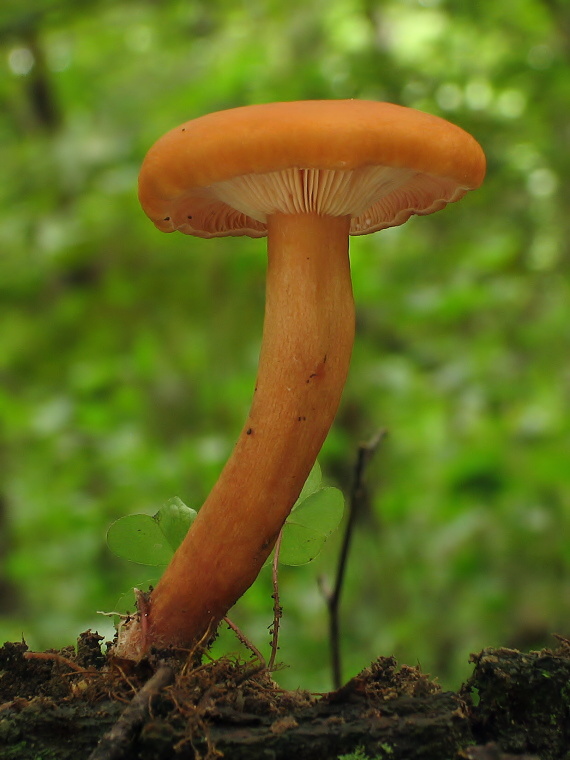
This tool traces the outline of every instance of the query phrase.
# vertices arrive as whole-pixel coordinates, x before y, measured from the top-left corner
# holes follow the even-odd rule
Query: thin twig
[[[277,652],[279,648],[278,643],[280,623],[283,611],[280,604],[278,578],[279,557],[282,539],[282,529],[277,539],[274,550],[274,555],[272,563],[273,603],[273,621],[270,628],[271,636],[271,654],[267,665],[269,672],[274,669]]]
[[[261,653],[257,648],[245,635],[236,624],[234,624],[227,616],[223,618],[223,620],[235,634],[238,639],[246,648],[250,650],[259,661],[262,666],[265,667],[265,659]]]
[[[366,468],[381,443],[387,434],[386,429],[382,429],[367,442],[359,445],[354,469],[353,480],[349,500],[349,513],[338,562],[335,582],[332,590],[327,590],[321,581],[321,589],[328,607],[329,615],[329,632],[331,655],[331,663],[333,686],[336,690],[342,685],[342,675],[340,645],[340,623],[339,618],[340,602],[349,554],[355,526],[363,505],[365,497],[364,479]]]
[[[134,737],[146,719],[149,714],[152,700],[158,694],[167,686],[174,682],[174,670],[163,664],[135,695],[112,728],[103,736],[94,750],[89,756],[87,760],[120,760],[128,755]]]

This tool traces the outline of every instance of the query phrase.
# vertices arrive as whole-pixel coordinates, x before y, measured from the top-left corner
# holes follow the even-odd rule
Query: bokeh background
[[[372,499],[357,527],[342,604],[344,675],[348,678],[379,654],[394,654],[455,688],[469,671],[468,654],[488,645],[534,647],[552,643],[551,632],[570,633],[570,213],[570,4],[565,0],[247,0],[164,0],[3,0],[0,14],[0,640],[25,638],[32,648],[63,647],[89,626],[111,636],[111,621],[95,613],[125,605],[129,588],[152,577],[152,570],[116,559],[105,546],[106,528],[116,518],[136,511],[152,514],[173,495],[198,508],[225,461],[250,405],[263,319],[265,242],[231,238],[205,241],[157,232],[138,207],[135,182],[143,155],[156,138],[178,123],[213,110],[273,100],[357,97],[392,101],[446,117],[474,134],[488,154],[489,170],[484,188],[439,213],[350,243],[359,328],[351,373],[340,412],[320,458],[328,482],[348,492],[357,444],[382,427],[390,432],[366,473]],[[286,686],[330,688],[326,608],[316,579],[333,578],[340,544],[337,535],[313,564],[281,571],[283,625],[280,658],[289,665],[277,677]],[[233,612],[233,618],[267,655],[271,616],[270,579],[266,571]]]

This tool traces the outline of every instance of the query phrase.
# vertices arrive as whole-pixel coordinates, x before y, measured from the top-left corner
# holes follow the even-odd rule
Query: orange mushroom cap
[[[176,231],[205,238],[232,235],[266,236],[266,217],[273,213],[316,213],[335,216],[352,216],[350,234],[364,234],[405,222],[413,214],[425,215],[438,210],[481,185],[485,172],[485,157],[479,144],[464,130],[440,118],[412,109],[388,103],[354,100],[285,102],[247,106],[209,114],[188,122],[163,135],[147,153],[139,178],[139,198],[144,211],[162,232]]]

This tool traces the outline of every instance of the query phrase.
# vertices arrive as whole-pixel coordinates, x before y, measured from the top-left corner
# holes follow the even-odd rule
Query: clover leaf
[[[309,563],[318,555],[330,534],[336,530],[341,521],[344,510],[344,498],[341,491],[333,487],[319,488],[304,499],[299,499],[286,521],[283,530],[279,559],[285,565],[300,565]]]
[[[154,516],[139,514],[125,516],[112,523],[107,532],[107,544],[114,554],[135,563],[154,566],[165,565],[169,562],[197,515],[196,511],[187,506],[176,496],[162,506]]]

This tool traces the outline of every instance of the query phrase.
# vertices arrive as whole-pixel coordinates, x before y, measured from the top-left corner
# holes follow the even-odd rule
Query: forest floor
[[[314,760],[343,757],[400,760],[570,760],[570,642],[559,636],[559,649],[525,653],[508,649],[487,649],[472,657],[473,674],[458,692],[446,692],[416,668],[398,665],[393,657],[381,657],[340,689],[326,694],[281,690],[258,661],[240,662],[230,659],[187,658],[183,661],[165,653],[137,666],[113,659],[101,651],[101,637],[89,631],[80,636],[77,645],[59,652],[31,653],[24,643],[6,643],[0,650],[0,759],[5,760],[69,760],[81,757],[91,760],[159,760],[227,757],[233,760]]]

